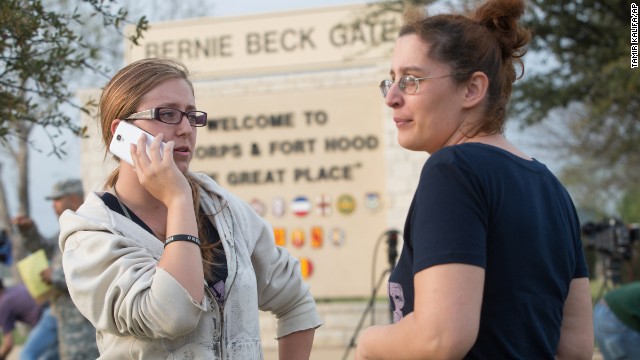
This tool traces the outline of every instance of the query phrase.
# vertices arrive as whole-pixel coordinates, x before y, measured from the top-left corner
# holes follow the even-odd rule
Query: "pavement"
[[[313,349],[309,360],[339,360],[343,359],[346,349],[347,348],[325,347]],[[264,349],[264,360],[279,360],[277,349]],[[6,359],[7,360],[19,360],[20,346],[16,346]],[[592,359],[593,360],[603,360],[602,355],[596,350]],[[346,359],[353,360],[355,353],[353,348],[349,353]]]
[[[332,347],[330,348],[314,348],[312,351],[311,356],[309,360],[340,360],[343,358],[346,348],[336,348]],[[278,360],[278,354],[277,350],[273,349],[265,349],[264,352],[264,360]],[[352,360],[355,355],[354,349],[350,353],[346,359]]]
[[[344,355],[345,349],[339,348],[319,348],[313,350],[311,356],[309,360],[338,360],[342,359]],[[277,349],[265,349],[264,352],[264,360],[278,360],[278,354]],[[19,355],[21,347],[20,345],[14,347],[12,351],[6,359],[7,360],[19,360]],[[353,350],[346,359],[353,359],[354,355]]]
[[[345,353],[346,348],[314,348],[312,351],[311,356],[309,360],[342,360]],[[264,350],[264,360],[279,360],[277,350]],[[596,348],[592,360],[603,360],[602,356]],[[354,359],[355,353],[355,349],[352,349],[346,358],[348,360]]]

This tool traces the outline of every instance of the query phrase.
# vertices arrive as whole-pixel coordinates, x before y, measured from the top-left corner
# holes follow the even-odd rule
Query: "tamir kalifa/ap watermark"
[[[631,3],[631,15],[630,38],[631,42],[630,51],[630,64],[631,68],[638,68],[638,5],[635,3]]]

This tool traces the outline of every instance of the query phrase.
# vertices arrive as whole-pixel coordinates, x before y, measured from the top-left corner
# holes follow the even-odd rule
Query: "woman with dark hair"
[[[405,225],[403,251],[389,281],[395,324],[370,327],[361,334],[356,359],[590,359],[593,351],[593,332],[588,274],[581,243],[579,221],[569,194],[547,167],[514,146],[504,136],[506,108],[530,34],[516,22],[524,14],[523,0],[490,0],[479,7],[471,17],[447,14],[408,21],[402,28],[394,49],[389,79],[379,85],[387,105],[392,109],[399,144],[406,149],[431,153],[424,167]]]
[[[133,165],[122,160],[107,180],[104,191],[91,193],[77,211],[65,211],[60,218],[60,244],[63,254],[63,265],[70,295],[80,311],[96,328],[101,359],[262,359],[258,310],[271,311],[277,319],[280,359],[309,359],[315,328],[321,325],[308,285],[302,282],[299,264],[285,249],[275,246],[272,228],[243,201],[220,186],[206,175],[190,172],[189,167],[195,148],[198,128],[206,125],[207,113],[197,110],[192,83],[182,62],[164,59],[143,59],[128,65],[117,73],[104,88],[100,100],[101,129],[105,146],[109,145],[118,127],[132,124],[155,136],[147,154],[145,137],[141,136],[130,149]]]

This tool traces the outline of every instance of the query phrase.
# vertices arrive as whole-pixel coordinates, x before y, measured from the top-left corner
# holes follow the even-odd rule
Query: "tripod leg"
[[[379,279],[377,284],[373,290],[371,296],[363,313],[359,321],[346,349],[344,354],[342,360],[346,360],[352,348],[356,346],[356,339],[361,329],[367,314],[372,310],[372,313],[376,310],[374,309],[377,291],[385,279],[390,270],[385,270],[381,275]]]
[[[596,297],[594,300],[594,307],[604,294],[605,290],[609,289],[608,288],[608,281],[606,277],[605,275],[605,277]]]

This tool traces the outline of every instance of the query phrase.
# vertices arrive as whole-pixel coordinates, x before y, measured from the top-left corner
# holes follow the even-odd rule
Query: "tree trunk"
[[[6,230],[9,235],[12,228],[11,224],[11,220],[8,209],[8,205],[6,197],[6,193],[4,183],[0,180],[0,227]],[[0,179],[2,176],[4,168],[0,163]]]
[[[30,124],[26,125],[21,125],[19,129],[21,136],[18,137],[17,150],[14,154],[14,158],[18,172],[17,180],[18,210],[17,215],[21,215],[30,216],[29,189],[29,145],[28,141],[33,125]],[[29,254],[25,246],[26,240],[20,231],[18,231],[15,227],[11,227],[12,250],[14,262],[11,271],[17,283],[21,281],[15,264]]]
[[[21,135],[18,142],[18,148],[16,160],[18,172],[18,181],[17,185],[18,195],[18,214],[30,216],[29,187],[29,147],[28,140],[33,126],[31,125],[21,126]]]
[[[8,210],[8,206],[4,184],[1,180],[0,182],[0,229],[3,229],[9,237],[9,241],[12,241],[12,228],[10,216]],[[5,269],[10,269],[10,274],[13,279],[18,279],[16,269],[13,265],[11,268],[2,266],[2,276],[5,277]],[[2,164],[0,164],[0,177],[1,179],[4,170]]]
[[[16,188],[8,191],[17,191],[18,209],[17,215],[23,215],[30,216],[29,191],[29,138],[33,128],[33,123],[27,122],[15,122],[15,130],[18,135],[15,142],[5,142],[5,149],[11,159],[13,160],[18,173]],[[15,282],[22,282],[17,270],[16,263],[28,254],[25,245],[25,240],[20,232],[12,225],[11,220],[13,216],[10,213],[7,198],[7,190],[4,183],[0,180],[0,222],[2,222],[2,226],[6,229],[12,244],[12,249],[13,263],[11,267],[11,274]]]

